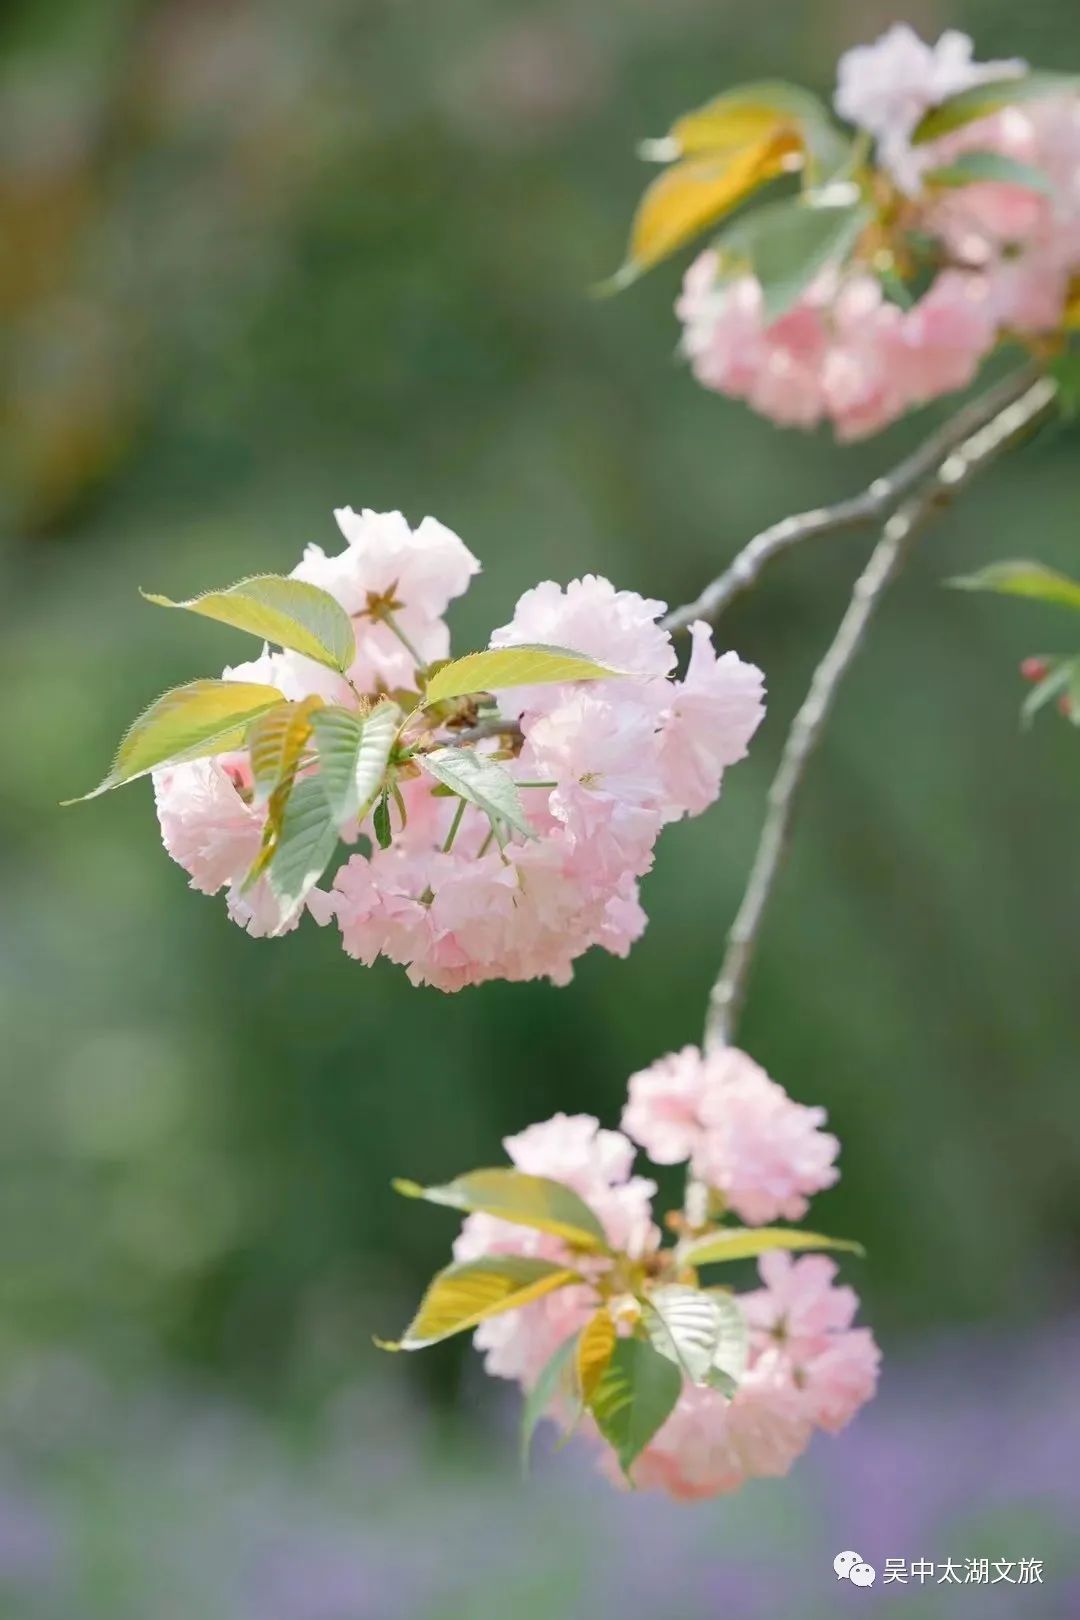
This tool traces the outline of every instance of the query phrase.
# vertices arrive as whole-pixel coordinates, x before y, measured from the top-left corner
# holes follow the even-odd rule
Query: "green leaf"
[[[594,1388],[589,1408],[600,1432],[612,1447],[628,1480],[633,1463],[671,1414],[679,1398],[683,1382],[679,1368],[665,1356],[658,1353],[649,1342],[636,1338],[618,1339],[610,1359]]]
[[[466,1212],[480,1212],[555,1235],[583,1249],[607,1252],[608,1244],[604,1228],[592,1210],[572,1189],[553,1179],[529,1175],[511,1168],[497,1167],[468,1173],[443,1186],[425,1187],[408,1180],[395,1180],[392,1185],[399,1193]]]
[[[527,838],[534,838],[536,834],[527,819],[514,779],[504,767],[495,761],[470,749],[446,747],[416,756],[417,763],[456,795],[479,808],[494,821],[505,822]]]
[[[172,689],[156,700],[132,723],[118,746],[111,769],[96,789],[80,797],[87,800],[145,775],[157,768],[229,751],[243,746],[250,723],[285,700],[277,689],[266,685],[216,680],[198,680]]]
[[[989,565],[976,573],[952,579],[947,583],[955,588],[976,591],[987,591],[1037,600],[1080,610],[1080,584],[1066,576],[1037,562],[1027,561],[1007,561]]]
[[[748,265],[761,283],[764,296],[764,317],[769,324],[785,314],[824,267],[831,264],[843,265],[873,213],[853,183],[834,186],[832,201],[828,192],[810,193],[764,205],[719,237],[716,243],[722,262],[726,259]]]
[[[284,807],[280,829],[267,871],[271,888],[285,909],[281,927],[293,918],[309,892],[322,875],[335,852],[338,841],[338,826],[324,792],[320,777],[305,777],[295,784]]]
[[[845,1250],[861,1256],[864,1252],[861,1245],[850,1240],[836,1239],[795,1228],[761,1227],[757,1228],[725,1228],[693,1242],[680,1250],[680,1261],[695,1268],[708,1264],[753,1258],[774,1250]]]
[[[389,794],[384,790],[374,808],[372,815],[373,829],[378,847],[384,850],[390,847],[392,843],[392,834],[389,809]]]
[[[423,701],[426,707],[448,699],[517,686],[615,678],[623,673],[605,666],[581,654],[555,646],[528,644],[505,648],[494,648],[464,656],[443,666],[428,682]]]
[[[274,645],[295,651],[343,674],[355,659],[355,639],[351,619],[338,602],[324,590],[306,582],[270,574],[245,579],[224,590],[207,592],[187,601],[174,601],[162,595],[143,592],[145,599],[158,605],[186,610],[248,632]]]
[[[261,804],[272,798],[274,794],[291,786],[300,758],[312,733],[311,714],[323,701],[317,697],[309,697],[299,702],[284,702],[258,718],[249,728],[247,741],[253,776],[255,804]]]
[[[1058,387],[1058,400],[1062,414],[1065,418],[1073,420],[1080,416],[1080,346],[1074,342],[1051,362],[1049,370]]]
[[[311,716],[320,768],[320,779],[335,822],[339,826],[367,813],[367,809],[381,789],[400,723],[401,712],[394,703],[384,700],[364,717],[340,706],[325,706]]]
[[[449,1266],[435,1276],[427,1290],[416,1315],[399,1342],[378,1341],[382,1349],[418,1350],[476,1326],[483,1320],[527,1304],[565,1286],[584,1281],[573,1269],[539,1258],[505,1255],[497,1255]]]
[[[747,1328],[741,1313],[732,1300],[707,1291],[679,1284],[670,1284],[654,1290],[645,1300],[645,1326],[654,1348],[677,1364],[691,1381],[697,1384],[708,1383],[713,1368],[717,1367],[730,1377],[738,1378],[745,1369],[747,1346]]]
[[[364,721],[356,712],[337,705],[327,705],[312,716],[312,725],[319,764],[319,778],[334,819],[339,826],[354,819],[359,805],[356,783],[356,764],[364,732]]]
[[[990,181],[1012,184],[1049,195],[1054,191],[1050,177],[1043,170],[991,151],[973,151],[960,155],[947,165],[927,171],[923,177],[925,183],[948,188],[963,187],[973,183]]]
[[[749,1348],[749,1335],[747,1321],[737,1301],[730,1293],[718,1291],[710,1291],[720,1309],[721,1317],[720,1335],[713,1361],[704,1381],[730,1397],[746,1370]]]
[[[555,1397],[572,1382],[574,1355],[578,1340],[576,1334],[563,1341],[544,1367],[526,1396],[523,1408],[520,1435],[520,1452],[523,1471],[527,1470],[533,1436],[538,1425]]]
[[[1003,107],[1035,99],[1074,92],[1080,84],[1078,76],[1042,71],[1033,71],[1028,73],[978,84],[958,93],[927,113],[916,127],[912,137],[913,144],[922,144],[996,112]]]

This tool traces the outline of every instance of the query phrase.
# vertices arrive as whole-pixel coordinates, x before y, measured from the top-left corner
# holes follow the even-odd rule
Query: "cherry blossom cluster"
[[[840,61],[835,110],[873,144],[874,163],[830,188],[862,195],[870,214],[854,250],[820,268],[794,303],[773,319],[767,318],[762,284],[753,273],[728,274],[723,252],[711,247],[690,266],[677,307],[685,353],[698,380],[707,388],[741,399],[777,423],[806,428],[828,421],[840,439],[852,440],[878,431],[914,407],[968,385],[998,342],[1015,339],[1038,349],[1060,337],[1074,319],[1080,262],[1080,94],[1067,86],[1031,92],[1022,61],[975,63],[969,38],[951,30],[929,47],[906,25],[894,25],[874,44],[850,50]],[[924,116],[957,95],[987,83],[1004,86],[1016,79],[1017,99],[931,139],[914,138]]]
[[[638,889],[663,825],[701,812],[718,797],[725,768],[742,757],[764,711],[762,674],[730,652],[717,656],[706,624],[694,624],[689,664],[680,679],[671,635],[657,623],[666,606],[589,575],[563,587],[547,581],[524,593],[511,620],[490,637],[493,649],[538,643],[573,650],[619,673],[618,678],[518,687],[479,696],[487,707],[465,706],[409,738],[416,751],[450,742],[501,764],[515,782],[529,836],[494,837],[491,819],[407,762],[395,773],[391,839],[374,835],[372,811],[341,831],[346,857],[305,900],[319,923],[337,922],[345,952],[368,965],[381,955],[407,968],[410,979],[449,991],[494,978],[569,980],[574,960],[593,945],[624,956],[646,926]],[[293,651],[265,651],[256,661],[224,671],[226,680],[266,683],[293,702],[310,697],[359,712],[387,695],[408,710],[425,675],[450,653],[445,611],[480,567],[458,536],[429,516],[414,531],[400,514],[344,509],[335,514],[347,546],[336,556],[310,545],[292,576],[328,593],[352,618],[357,658],[344,676]],[[268,807],[252,795],[251,759],[244,750],[161,768],[153,778],[164,845],[203,893],[226,890],[229,915],[254,935],[276,934],[296,925],[265,878],[244,884],[263,839]]]
[[[454,1247],[455,1262],[466,1263],[506,1254],[574,1263],[589,1279],[483,1321],[474,1334],[488,1372],[534,1391],[554,1356],[585,1327],[602,1296],[621,1336],[639,1333],[650,1290],[693,1275],[694,1246],[733,1214],[752,1230],[778,1218],[799,1219],[813,1194],[835,1183],[838,1141],[822,1129],[825,1111],[796,1103],[747,1055],[732,1047],[707,1056],[690,1047],[631,1078],[621,1131],[602,1129],[592,1116],[559,1114],[504,1141],[515,1169],[571,1187],[598,1217],[617,1259],[581,1261],[560,1237],[481,1212],[469,1214]],[[760,1287],[728,1297],[741,1315],[748,1343],[738,1376],[724,1389],[686,1377],[670,1411],[627,1471],[631,1483],[689,1500],[734,1491],[751,1478],[787,1474],[817,1428],[837,1432],[875,1392],[880,1355],[870,1330],[853,1326],[859,1303],[852,1288],[836,1285],[837,1266],[821,1253],[795,1257],[785,1249],[800,1247],[798,1229],[769,1229],[749,1233],[760,1240],[742,1252],[759,1255]],[[688,1163],[687,1211],[667,1220],[682,1235],[674,1248],[663,1248],[651,1206],[657,1183],[633,1172],[636,1141],[658,1164]],[[582,1398],[564,1385],[551,1396],[545,1414],[566,1430],[581,1419]],[[602,1466],[614,1481],[621,1477],[613,1453],[605,1445]],[[585,1415],[582,1429],[599,1445],[602,1437],[593,1416]],[[807,1239],[806,1248],[825,1246],[827,1239]]]

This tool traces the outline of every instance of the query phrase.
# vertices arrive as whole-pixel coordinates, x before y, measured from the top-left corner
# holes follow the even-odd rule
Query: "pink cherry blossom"
[[[742,759],[764,714],[764,681],[761,672],[729,651],[718,658],[712,646],[711,628],[698,620],[690,626],[692,652],[684,679],[673,687],[669,709],[663,720],[660,760],[667,798],[675,813],[701,814],[718,796],[724,769]]]
[[[830,1433],[839,1432],[875,1393],[880,1369],[881,1353],[871,1331],[865,1328],[856,1328],[834,1336],[826,1349],[806,1363],[802,1369],[804,1409],[816,1426]]]
[[[210,895],[227,888],[226,904],[231,919],[256,937],[291,931],[299,920],[299,914],[289,919],[264,876],[246,892],[241,885],[261,849],[265,810],[254,810],[244,795],[251,783],[246,755],[224,755],[214,759],[196,760],[153,773],[155,800],[163,842],[167,851],[191,876],[191,887]]]
[[[710,1073],[698,1048],[688,1045],[677,1053],[669,1054],[629,1079],[627,1104],[623,1111],[621,1123],[624,1131],[644,1148],[655,1163],[665,1165],[686,1162],[694,1154],[702,1137],[701,1110]]]
[[[618,590],[606,579],[588,574],[563,588],[549,579],[532,588],[519,599],[512,621],[494,631],[490,639],[493,648],[536,643],[570,648],[612,668],[641,676],[666,676],[675,666],[676,654],[670,637],[656,622],[667,605],[630,591]],[[527,706],[517,694],[549,689],[517,689],[506,697]]]
[[[306,907],[321,925],[336,923],[346,953],[369,966],[381,955],[404,967],[413,983],[449,992],[494,979],[570,981],[576,959],[593,946],[624,956],[646,927],[637,882],[649,869],[662,825],[717,798],[723,767],[741,756],[761,711],[761,676],[731,653],[717,659],[704,626],[697,625],[686,679],[671,679],[677,655],[670,635],[657,621],[665,606],[588,575],[564,588],[547,581],[523,595],[512,620],[492,640],[507,645],[536,638],[600,659],[621,672],[610,680],[516,688],[502,694],[504,717],[520,721],[522,741],[511,753],[495,737],[469,744],[517,779],[524,821],[500,849],[484,811],[434,792],[435,780],[421,769],[423,747],[454,745],[458,732],[419,733],[420,756],[400,764],[390,815],[391,846],[380,849],[371,814],[339,830],[351,850],[307,897]],[[295,652],[271,650],[224,672],[224,679],[272,686],[291,702],[310,697],[351,709],[372,702],[386,687],[414,680],[413,658],[380,614],[388,611],[422,657],[441,656],[450,646],[440,615],[451,596],[462,592],[478,565],[456,536],[429,517],[413,531],[401,515],[345,510],[336,514],[349,545],[334,558],[311,546],[295,574],[331,592],[355,618],[359,651],[348,680]],[[266,811],[250,806],[251,770],[245,751],[208,765],[161,775],[156,798],[166,847],[208,893],[226,888],[229,916],[254,936],[281,933],[298,920],[280,904],[267,877],[243,887],[261,843]]]
[[[818,1429],[838,1431],[874,1393],[881,1356],[869,1329],[853,1326],[859,1302],[851,1287],[836,1285],[837,1266],[825,1255],[769,1251],[759,1259],[760,1288],[732,1296],[748,1328],[747,1363],[730,1396],[684,1378],[674,1409],[631,1466],[632,1483],[688,1501],[733,1492],[752,1479],[785,1475]],[[657,1184],[634,1173],[634,1145],[627,1133],[602,1129],[593,1116],[558,1114],[503,1141],[512,1165],[527,1174],[554,1179],[573,1189],[598,1217],[615,1256],[571,1251],[559,1236],[480,1213],[467,1215],[453,1250],[458,1263],[496,1255],[532,1256],[573,1265],[585,1280],[479,1324],[473,1336],[490,1375],[517,1381],[530,1391],[554,1354],[581,1330],[604,1298],[621,1337],[641,1331],[640,1289],[648,1296],[653,1278],[670,1280],[680,1264],[679,1250],[663,1249],[651,1208]],[[722,1099],[724,1115],[744,1082],[780,1092],[742,1053],[725,1053],[715,1061],[688,1047],[632,1078],[623,1127],[647,1143],[656,1162],[673,1163],[701,1152],[704,1138],[718,1127],[709,1114]],[[544,1415],[567,1431],[578,1431],[597,1449],[601,1472],[622,1487],[626,1482],[593,1417],[556,1391]],[[791,1113],[818,1116],[820,1111],[800,1109],[779,1093],[788,1131]],[[636,1284],[620,1268],[639,1261]]]
[[[758,1354],[774,1353],[787,1368],[802,1397],[804,1413],[814,1425],[836,1433],[875,1392],[881,1356],[870,1330],[852,1326],[859,1302],[852,1288],[833,1286],[836,1266],[824,1256],[811,1255],[795,1259],[788,1253],[774,1252],[760,1258],[759,1269],[765,1288],[740,1297],[740,1303],[753,1329]]]
[[[777,1358],[763,1357],[748,1371],[731,1401],[712,1389],[686,1384],[674,1412],[633,1465],[632,1478],[638,1489],[660,1490],[680,1500],[702,1499],[737,1491],[751,1478],[784,1476],[807,1445],[813,1428],[797,1391]],[[609,1455],[603,1462],[610,1477],[614,1472]]]
[[[839,1146],[835,1138],[822,1131],[826,1111],[797,1104],[750,1057],[729,1046],[705,1056],[690,1048],[632,1077],[622,1127],[660,1163],[688,1157],[694,1175],[721,1196],[739,1218],[755,1226],[780,1218],[797,1220],[806,1212],[808,1196],[833,1184],[839,1176],[833,1164]]]
[[[722,284],[710,301],[700,294],[701,273],[716,256],[705,253],[691,269],[696,292],[677,306],[686,323],[683,348],[703,385],[740,398],[781,425],[812,427],[824,418],[831,421],[839,439],[855,439],[881,429],[913,407],[968,385],[996,341],[1001,310],[987,276],[946,269],[912,308],[904,310],[886,300],[878,279],[865,273],[822,274],[790,313],[769,325],[759,324],[754,346],[745,341],[751,308],[763,322],[761,289],[751,276]],[[741,333],[737,364],[731,364],[733,323]]]
[[[1047,188],[999,180],[979,182],[944,191],[929,199],[927,223],[956,261],[981,269],[988,282],[997,326],[1019,332],[1049,331],[1060,325],[1071,276],[1080,268],[1080,95],[1065,95],[1008,106],[937,141],[928,150],[928,164],[945,166],[970,152],[997,154],[1033,169]]]
[[[910,140],[925,112],[973,85],[1022,74],[1027,64],[1015,59],[980,64],[973,61],[972,39],[957,30],[947,30],[933,47],[926,44],[907,24],[894,24],[872,45],[855,47],[844,54],[839,61],[835,106],[839,115],[876,138],[879,159],[905,190],[918,190],[920,166]]]
[[[371,615],[372,600],[399,604],[392,609],[395,622],[421,658],[428,663],[449,655],[449,633],[442,617],[449,602],[463,593],[480,566],[458,536],[435,519],[427,516],[414,531],[400,512],[380,513],[343,507],[334,514],[348,547],[343,552],[328,557],[318,545],[310,544],[292,576],[321,587],[335,597],[358,622],[357,658],[349,674],[359,689],[412,687],[416,659],[388,624]]]
[[[154,772],[154,794],[163,842],[170,856],[190,874],[191,887],[210,895],[243,879],[261,849],[263,816],[251,808],[237,789],[235,777],[220,759],[202,759]]]
[[[777,1343],[797,1366],[826,1349],[833,1333],[849,1328],[857,1311],[858,1300],[852,1288],[832,1286],[839,1268],[825,1255],[811,1254],[795,1260],[791,1254],[777,1249],[759,1258],[758,1268],[764,1287],[740,1297],[740,1304],[753,1331],[757,1348],[764,1349]]]
[[[609,695],[587,688],[575,691],[561,704],[527,726],[528,749],[524,757],[524,769],[535,767],[539,779],[551,778],[558,784],[548,800],[551,814],[564,826],[576,842],[586,842],[602,869],[640,874],[651,864],[651,850],[661,826],[664,786],[655,719],[633,694],[625,696],[613,685]]]

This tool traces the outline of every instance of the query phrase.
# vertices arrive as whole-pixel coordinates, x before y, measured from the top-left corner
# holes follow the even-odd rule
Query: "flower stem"
[[[466,805],[465,799],[461,798],[458,803],[448,834],[443,846],[443,853],[448,853],[452,848],[465,811]]]
[[[401,627],[392,611],[386,607],[379,611],[378,616],[387,626],[409,653],[418,672],[426,672],[426,664],[413,643]]]

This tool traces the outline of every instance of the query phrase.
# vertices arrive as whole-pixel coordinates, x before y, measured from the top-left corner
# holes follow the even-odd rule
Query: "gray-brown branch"
[[[673,609],[661,623],[671,631],[682,630],[698,619],[714,622],[735,598],[754,584],[769,561],[802,542],[829,534],[876,526],[940,466],[946,457],[1030,388],[1037,373],[1026,367],[970,402],[889,472],[877,478],[863,492],[828,506],[787,517],[751,538],[723,573],[708,585],[695,601]]]
[[[761,928],[790,839],[798,798],[811,758],[819,744],[839,687],[859,650],[877,606],[927,523],[984,469],[1046,417],[1055,405],[1056,383],[1044,377],[1032,382],[1029,374],[990,391],[954,420],[954,427],[963,419],[964,434],[942,431],[923,450],[935,445],[936,459],[919,463],[925,483],[887,518],[880,538],[858,581],[833,642],[814,673],[808,693],[791,726],[769,794],[766,816],[744,895],[730,931],[721,970],[710,995],[705,1037],[707,1048],[725,1044],[733,1038]],[[900,469],[878,484],[895,490],[900,482],[909,493],[916,480]],[[808,526],[820,513],[788,521],[805,526],[796,538],[822,532],[827,525]],[[698,600],[730,600],[719,588],[732,570]],[[796,541],[773,539],[768,556]],[[873,496],[870,491],[845,506],[849,512]],[[848,517],[848,525],[865,519]],[[695,604],[692,618],[703,611]]]

